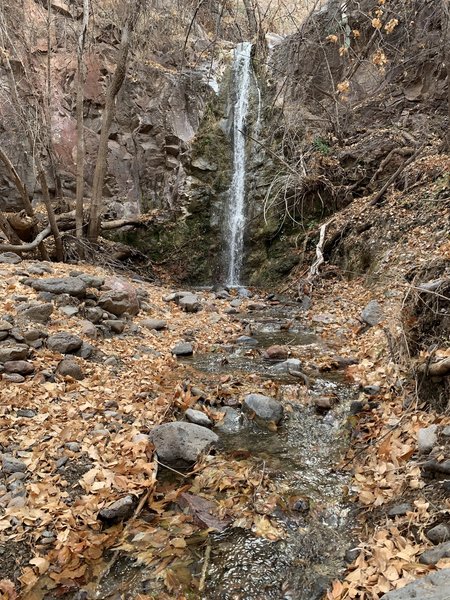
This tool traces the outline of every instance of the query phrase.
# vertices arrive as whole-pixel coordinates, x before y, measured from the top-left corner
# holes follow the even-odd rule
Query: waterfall
[[[249,41],[237,45],[234,53],[233,70],[233,82],[235,97],[232,132],[233,136],[233,174],[229,194],[228,204],[224,230],[227,253],[226,260],[227,267],[226,284],[231,285],[238,285],[241,271],[244,240],[245,220],[245,193],[246,171],[246,147],[245,124],[248,110],[252,70],[251,57],[252,45]]]

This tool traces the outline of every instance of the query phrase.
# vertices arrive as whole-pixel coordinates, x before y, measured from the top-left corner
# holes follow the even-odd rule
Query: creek
[[[320,600],[328,585],[343,570],[345,553],[352,545],[352,517],[349,507],[343,500],[344,475],[335,470],[348,445],[345,425],[349,404],[357,392],[338,371],[311,379],[308,394],[310,401],[306,404],[295,401],[298,390],[305,386],[287,372],[277,372],[274,366],[262,357],[262,349],[274,344],[288,344],[297,350],[323,349],[324,343],[300,322],[292,318],[299,307],[279,304],[264,311],[236,315],[253,334],[254,344],[229,346],[208,353],[195,355],[183,361],[192,373],[204,372],[219,376],[229,374],[238,379],[253,374],[279,382],[279,395],[285,407],[285,417],[278,431],[270,431],[240,418],[217,430],[220,436],[219,455],[248,454],[253,462],[257,461],[261,473],[268,474],[279,490],[279,496],[270,517],[283,528],[285,535],[281,541],[271,541],[239,527],[229,527],[222,532],[209,534],[210,554],[205,575],[205,586],[202,593],[191,592],[185,597],[209,600]],[[151,569],[138,565],[128,558],[118,561],[104,582],[97,598],[135,598],[144,592],[150,597],[172,597],[164,595],[161,588],[157,591]],[[331,411],[319,414],[314,407],[314,398],[332,394],[338,401]],[[202,571],[204,552],[194,548],[190,570],[197,579]],[[177,479],[175,474],[162,470],[161,478]],[[125,595],[117,596],[117,588],[125,591]],[[290,330],[282,329],[288,321]],[[183,485],[182,478],[176,484]]]

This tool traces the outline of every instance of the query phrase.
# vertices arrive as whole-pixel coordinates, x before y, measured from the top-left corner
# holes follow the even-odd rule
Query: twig
[[[211,552],[211,542],[212,541],[208,540],[204,559],[202,568],[200,581],[199,586],[199,592],[202,592],[204,590],[207,572],[209,564]]]
[[[190,477],[190,473],[186,475],[175,469],[163,463],[157,459],[156,459],[158,464],[167,469],[186,479]]]

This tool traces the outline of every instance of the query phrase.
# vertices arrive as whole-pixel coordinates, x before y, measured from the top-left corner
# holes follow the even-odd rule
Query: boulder
[[[79,278],[75,277],[67,277],[65,278],[56,278],[34,279],[29,280],[29,284],[34,290],[55,294],[66,294],[77,297],[83,297],[86,292],[87,286],[85,282]]]
[[[25,377],[22,375],[18,373],[3,373],[1,378],[5,381],[12,383],[22,383],[25,381]]]
[[[280,402],[270,397],[259,394],[250,394],[245,397],[243,405],[243,410],[250,413],[253,413],[257,419],[265,423],[270,423],[272,422],[276,424],[280,422],[283,416],[283,408]]]
[[[167,323],[165,320],[155,319],[144,319],[140,324],[147,329],[159,331],[164,329],[167,328]]]
[[[191,343],[189,342],[183,342],[178,344],[172,348],[171,353],[175,355],[176,356],[191,356],[193,353],[193,347]]]
[[[6,373],[18,373],[22,375],[31,375],[34,371],[34,367],[32,363],[24,360],[17,360],[13,361],[8,361],[3,364]]]
[[[116,334],[120,334],[124,331],[125,327],[125,322],[122,320],[104,320],[104,325],[109,328],[111,332]]]
[[[76,380],[80,380],[84,379],[84,375],[83,371],[77,361],[73,358],[64,358],[58,365],[56,371],[57,374],[63,376],[69,376]]]
[[[24,318],[30,321],[39,323],[44,324],[48,322],[53,311],[53,304],[49,303],[35,303],[37,304],[27,305],[19,308],[19,314]]]
[[[185,415],[188,421],[197,425],[208,427],[212,427],[212,422],[209,418],[204,412],[190,408],[186,410]]]
[[[89,320],[85,320],[81,322],[81,331],[82,335],[84,335],[92,339],[97,339],[98,333],[96,326],[91,322]]]
[[[47,347],[54,352],[58,352],[62,354],[71,353],[75,352],[81,348],[83,342],[82,339],[75,335],[65,332],[59,332],[59,333],[49,336],[47,340]]]
[[[170,465],[180,465],[191,464],[196,462],[202,453],[207,452],[212,446],[218,442],[218,436],[209,429],[195,424],[183,422],[172,422],[157,426],[149,434],[150,439],[155,446],[158,457],[161,462]]]
[[[9,343],[5,343],[0,345],[0,363],[5,363],[11,361],[23,360],[27,358],[29,350],[28,346],[20,344]]]
[[[361,313],[361,318],[367,325],[372,326],[376,325],[381,322],[384,318],[383,312],[380,305],[377,300],[372,300],[365,306]]]
[[[3,252],[5,253],[0,253],[0,263],[7,264],[17,264],[21,262],[22,262],[22,258],[17,254],[13,252]]]
[[[410,583],[403,588],[389,592],[383,596],[383,600],[449,600],[450,578],[450,567],[433,573]]]

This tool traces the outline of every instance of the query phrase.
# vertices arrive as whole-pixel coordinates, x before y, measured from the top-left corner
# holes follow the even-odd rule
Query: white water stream
[[[252,45],[249,41],[237,45],[234,53],[233,72],[233,81],[235,96],[233,123],[233,175],[229,193],[229,198],[225,226],[225,239],[227,250],[226,262],[227,266],[226,283],[231,286],[235,286],[239,284],[242,263],[245,223],[245,193],[246,171],[246,147],[245,124],[248,111],[252,70],[251,55]]]

